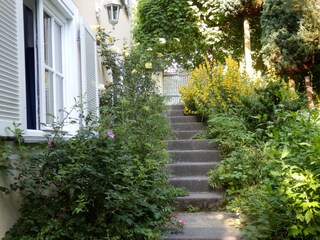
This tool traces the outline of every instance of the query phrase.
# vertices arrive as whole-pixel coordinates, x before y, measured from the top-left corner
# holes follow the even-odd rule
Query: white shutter
[[[22,0],[0,0],[0,136],[6,136],[10,135],[6,129],[8,127],[12,127],[13,122],[22,123],[23,116],[22,112],[23,108],[21,102],[21,100],[24,95],[23,91],[24,87],[24,78],[23,41]]]
[[[84,100],[84,110],[85,114],[91,113],[97,116],[99,115],[98,107],[99,103],[98,98],[98,93],[97,70],[97,61],[96,40],[95,35],[84,21],[82,17],[80,20],[80,34],[81,56],[81,63],[82,85],[82,93]]]

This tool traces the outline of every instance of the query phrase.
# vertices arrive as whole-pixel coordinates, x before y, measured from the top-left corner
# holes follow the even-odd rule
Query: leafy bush
[[[279,165],[272,172],[273,180],[279,189],[279,193],[287,200],[286,210],[288,215],[293,217],[287,221],[289,224],[288,235],[294,237],[304,237],[319,236],[320,230],[319,226],[320,206],[319,198],[320,192],[319,165],[320,139],[318,134],[320,127],[318,123],[319,117],[319,113],[309,113],[301,112],[279,112],[277,115],[278,124],[270,127],[270,135],[271,139],[268,143],[271,155],[270,159]]]
[[[236,117],[225,117],[222,122],[220,118],[216,116],[219,121],[212,116],[209,121],[209,127],[215,127],[216,139],[221,140],[222,150],[226,143],[229,150],[223,157],[222,165],[210,172],[211,184],[215,187],[226,186],[226,194],[236,196],[228,208],[242,213],[244,220],[244,227],[245,239],[316,239],[320,232],[319,224],[320,208],[319,196],[320,192],[319,164],[320,139],[318,135],[319,129],[319,114],[305,111],[292,112],[279,108],[273,113],[274,121],[269,121],[263,130],[265,137],[261,139],[261,134],[252,133],[243,131],[244,127],[235,127]],[[231,130],[223,131],[229,127],[235,131],[230,135]],[[245,126],[239,119],[239,126]],[[232,149],[228,146],[231,141]],[[216,133],[220,131],[221,136]]]
[[[154,96],[144,104],[140,104],[141,110],[135,113],[135,118],[129,118],[131,111],[117,112],[119,117],[112,127],[104,124],[89,124],[75,136],[67,141],[57,134],[48,144],[40,155],[27,159],[28,165],[20,169],[19,181],[15,185],[23,191],[24,202],[21,208],[21,217],[18,222],[7,234],[5,239],[111,239],[115,237],[122,239],[159,239],[161,232],[160,227],[165,225],[169,218],[172,210],[170,206],[174,191],[166,179],[165,166],[168,158],[162,140],[166,137],[166,132],[162,126],[166,124],[161,112],[155,110],[163,110],[160,97]],[[131,107],[128,101],[123,100],[121,105],[123,109]]]
[[[320,153],[319,120],[319,113],[305,110],[306,101],[287,84],[271,75],[267,76],[268,80],[266,85],[259,87],[253,91],[238,91],[219,82],[209,87],[210,80],[220,75],[211,74],[213,69],[219,72],[219,66],[215,69],[206,64],[193,71],[194,76],[188,87],[181,90],[187,111],[198,114],[204,114],[208,122],[208,136],[218,142],[222,151],[222,164],[209,172],[212,186],[219,189],[223,187],[227,196],[231,199],[227,209],[241,213],[243,220],[245,239],[317,239],[320,234],[320,200],[319,157]],[[234,98],[223,98],[231,88],[234,94]]]
[[[117,66],[117,70],[122,76],[116,84],[111,84],[104,90],[100,92],[100,99],[101,107],[99,120],[92,116],[87,116],[84,120],[85,124],[76,135],[67,140],[58,126],[41,151],[31,157],[26,157],[24,162],[18,161],[16,169],[20,172],[13,187],[21,190],[24,199],[21,209],[21,216],[17,223],[6,233],[5,240],[24,239],[93,239],[161,239],[164,227],[170,219],[175,189],[169,184],[166,173],[166,165],[168,158],[164,141],[168,136],[169,128],[163,113],[165,109],[163,98],[155,93],[155,83],[151,76],[151,72],[140,66],[138,61],[135,66],[141,70],[132,77],[132,67],[138,56],[134,55],[118,61],[121,65]],[[115,67],[111,63],[110,68]]]
[[[191,73],[190,80],[187,84],[187,86],[181,88],[180,92],[182,95],[182,99],[185,105],[185,112],[195,114],[203,114],[207,116],[213,111],[220,112],[224,112],[234,106],[241,105],[240,96],[249,94],[252,90],[251,84],[244,76],[239,69],[238,63],[229,56],[225,61],[226,66],[219,62],[215,62],[211,65],[208,61],[196,68]]]
[[[273,81],[273,75],[271,77],[266,85],[256,89],[252,94],[248,95],[243,95],[239,98],[241,98],[242,107],[235,110],[238,114],[246,119],[246,125],[249,129],[253,130],[266,127],[268,122],[272,122],[275,121],[275,115],[278,109],[284,109],[288,111],[296,111],[302,108],[307,103],[296,92],[289,89],[289,85],[280,80],[281,81]]]
[[[242,188],[258,184],[265,174],[262,170],[262,166],[264,166],[266,160],[261,142],[257,139],[253,133],[247,130],[244,119],[237,116],[225,113],[226,114],[215,114],[211,115],[208,121],[208,129],[209,137],[215,139],[219,144],[222,151],[222,162],[220,166],[211,170],[209,176],[211,179],[211,186],[218,188],[222,186],[225,188],[228,195],[232,195],[239,192]]]
[[[255,185],[253,186],[248,186],[242,189],[241,190],[241,194],[234,199],[229,206],[230,210],[239,212],[241,215],[244,227],[243,228],[244,239],[250,240],[263,239],[287,239],[288,233],[287,229],[289,228],[287,219],[292,216],[287,215],[286,210],[285,198],[281,197],[276,190],[267,185]]]

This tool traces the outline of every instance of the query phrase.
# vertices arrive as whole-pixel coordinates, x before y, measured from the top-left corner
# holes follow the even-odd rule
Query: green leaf
[[[282,151],[281,155],[281,159],[283,159],[287,157],[289,153],[289,151],[287,147],[288,146],[285,146]]]
[[[305,219],[307,223],[309,223],[313,217],[313,215],[312,210],[308,210],[305,215]]]

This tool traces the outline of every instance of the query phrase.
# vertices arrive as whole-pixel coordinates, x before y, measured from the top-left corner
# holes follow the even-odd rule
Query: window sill
[[[47,140],[51,137],[50,136],[51,131],[32,130],[31,130],[27,130],[26,132],[27,133],[23,135],[24,142],[27,143],[39,143],[49,141]],[[66,140],[71,138],[72,136],[72,134],[70,134],[67,132],[65,132],[65,136],[64,137]]]

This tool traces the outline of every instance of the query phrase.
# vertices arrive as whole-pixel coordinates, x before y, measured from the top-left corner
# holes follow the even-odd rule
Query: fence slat
[[[189,74],[183,73],[176,73],[172,74],[165,74],[163,80],[163,95],[167,97],[166,102],[167,105],[170,105],[181,104],[181,99],[180,101],[181,95],[178,91],[181,86],[185,86],[186,85],[188,80],[189,80]]]

